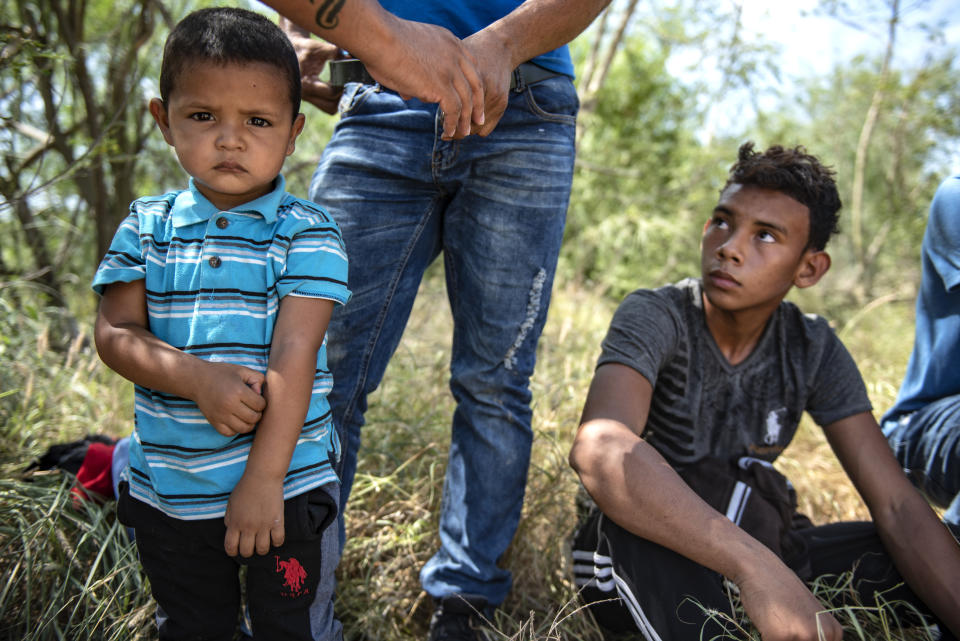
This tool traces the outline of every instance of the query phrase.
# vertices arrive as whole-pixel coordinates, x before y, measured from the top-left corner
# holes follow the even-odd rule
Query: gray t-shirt
[[[708,456],[719,457],[752,456],[772,462],[792,440],[804,409],[821,426],[872,409],[862,379],[852,358],[823,317],[803,314],[794,304],[785,301],[777,308],[752,353],[738,365],[731,365],[719,350],[705,323],[699,279],[689,279],[654,290],[637,290],[626,297],[615,314],[603,344],[598,364],[617,363],[632,367],[650,382],[654,390],[644,437],[674,466],[682,466]]]

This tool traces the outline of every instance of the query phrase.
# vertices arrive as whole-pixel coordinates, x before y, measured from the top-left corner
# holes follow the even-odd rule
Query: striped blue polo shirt
[[[179,349],[208,361],[231,362],[265,373],[280,299],[288,295],[329,299],[341,304],[348,300],[347,257],[338,226],[322,207],[286,194],[283,176],[278,176],[274,191],[229,211],[219,211],[190,183],[190,189],[136,200],[120,226],[94,278],[93,289],[102,295],[106,284],[145,279],[149,328],[154,335]],[[131,496],[175,518],[191,520],[223,517],[229,496],[244,470],[254,433],[227,437],[218,433],[207,421],[194,402],[135,385],[135,426],[130,453],[129,483]],[[326,338],[317,358],[310,406],[284,482],[285,499],[337,480],[334,468],[340,449],[326,397],[334,382],[326,364]]]

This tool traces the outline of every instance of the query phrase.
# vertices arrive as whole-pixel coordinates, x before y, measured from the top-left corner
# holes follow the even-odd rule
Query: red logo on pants
[[[307,589],[303,588],[303,583],[308,574],[298,560],[292,557],[285,561],[281,561],[279,556],[275,556],[276,564],[276,572],[283,575],[284,581],[281,591],[281,595],[289,597],[296,597],[308,593]]]

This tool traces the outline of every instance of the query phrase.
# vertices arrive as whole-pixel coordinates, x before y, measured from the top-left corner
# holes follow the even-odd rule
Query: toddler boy
[[[95,276],[93,286],[102,297],[94,334],[103,362],[135,383],[135,425],[128,471],[118,503],[119,520],[135,529],[139,554],[157,602],[160,639],[233,639],[240,611],[239,565],[247,565],[246,592],[254,639],[340,639],[341,629],[332,611],[333,572],[338,560],[337,528],[339,484],[334,469],[340,450],[326,398],[333,380],[326,366],[325,332],[334,305],[348,300],[346,255],[337,225],[321,207],[286,194],[280,170],[302,128],[299,67],[293,47],[277,26],[256,13],[231,7],[194,11],[174,28],[165,45],[158,98],[148,106],[164,137],[191,178],[187,189],[133,202]]]

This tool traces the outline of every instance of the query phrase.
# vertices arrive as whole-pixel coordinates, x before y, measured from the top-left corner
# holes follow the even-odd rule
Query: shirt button
[[[213,268],[217,268],[221,265],[221,261],[220,257],[216,256],[211,256],[208,260],[209,265]]]
[[[216,220],[216,226],[220,229],[224,229],[229,226],[229,222],[225,217],[221,217]]]

